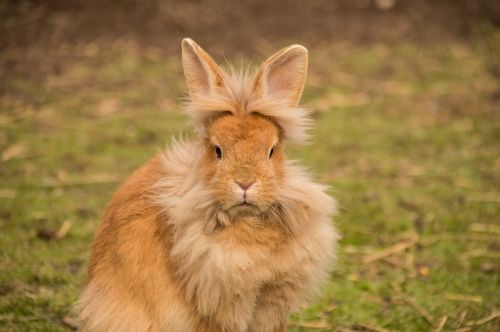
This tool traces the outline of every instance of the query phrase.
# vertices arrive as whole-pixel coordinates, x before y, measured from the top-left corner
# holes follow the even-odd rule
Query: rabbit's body
[[[256,331],[285,331],[287,317],[319,286],[326,274],[334,256],[334,248],[337,236],[330,219],[334,209],[334,200],[324,193],[323,187],[310,181],[307,175],[294,163],[285,161],[278,144],[288,131],[280,121],[250,110],[247,99],[245,116],[235,116],[236,110],[219,110],[221,102],[214,109],[219,115],[204,119],[202,139],[192,143],[176,143],[165,153],[153,159],[134,173],[121,187],[110,202],[94,243],[87,286],[80,300],[83,329],[93,331]],[[241,107],[241,102],[231,107]]]

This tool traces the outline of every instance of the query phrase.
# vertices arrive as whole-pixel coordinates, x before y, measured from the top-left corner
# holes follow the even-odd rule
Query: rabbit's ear
[[[254,81],[254,88],[257,94],[261,96],[275,95],[280,98],[284,98],[290,107],[296,107],[300,100],[303,90],[307,73],[308,61],[308,52],[306,48],[300,45],[292,45],[277,52],[267,59],[261,66],[258,71]]]
[[[183,67],[189,93],[192,97],[198,95],[207,95],[224,85],[225,77],[224,73],[211,57],[197,44],[191,38],[184,38],[182,41],[182,59]]]

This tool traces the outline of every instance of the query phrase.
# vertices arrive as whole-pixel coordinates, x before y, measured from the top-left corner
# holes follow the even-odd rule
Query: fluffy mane
[[[311,128],[310,112],[301,107],[290,107],[285,96],[277,94],[264,96],[259,96],[253,88],[256,75],[252,69],[248,68],[238,70],[231,66],[224,78],[225,84],[214,91],[210,94],[192,94],[190,98],[185,102],[184,107],[185,112],[193,119],[198,132],[203,134],[206,120],[221,113],[229,112],[236,116],[244,117],[253,113],[257,113],[273,119],[281,128],[285,138],[294,143],[298,144],[306,142],[309,136],[307,131]]]

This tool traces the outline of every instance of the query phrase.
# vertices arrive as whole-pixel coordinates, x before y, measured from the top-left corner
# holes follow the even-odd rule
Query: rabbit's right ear
[[[299,102],[302,94],[307,74],[308,60],[308,52],[306,48],[300,45],[292,45],[277,52],[270,57],[263,63],[258,71],[254,80],[254,89],[258,95],[263,96],[270,95],[274,95],[285,100],[289,106],[295,108]]]
[[[182,41],[182,60],[184,72],[189,93],[192,98],[198,95],[209,95],[215,90],[222,87],[225,83],[225,74],[210,56],[197,44],[191,38],[184,38]]]

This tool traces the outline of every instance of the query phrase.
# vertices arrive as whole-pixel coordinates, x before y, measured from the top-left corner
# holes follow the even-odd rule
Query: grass
[[[431,331],[444,321],[443,330],[499,331],[500,319],[481,320],[500,309],[499,251],[500,181],[500,130],[498,84],[490,70],[496,54],[476,45],[457,42],[440,45],[414,45],[401,42],[393,45],[351,46],[346,45],[312,50],[309,81],[304,98],[307,106],[321,111],[315,114],[317,126],[310,146],[289,148],[290,157],[299,159],[316,173],[321,181],[329,184],[342,209],[335,221],[343,236],[336,269],[316,301],[292,317],[289,331],[331,330],[338,331]],[[146,51],[140,54],[121,49],[100,53],[66,68],[61,74],[37,83],[18,77],[1,82],[6,93],[0,101],[0,331],[63,331],[84,281],[90,245],[104,207],[121,179],[167,144],[172,136],[190,130],[179,108],[183,87],[179,57],[161,58]],[[398,244],[406,244],[406,248],[371,262],[366,262],[367,256]],[[70,231],[59,238],[53,233],[65,222],[71,224]]]

